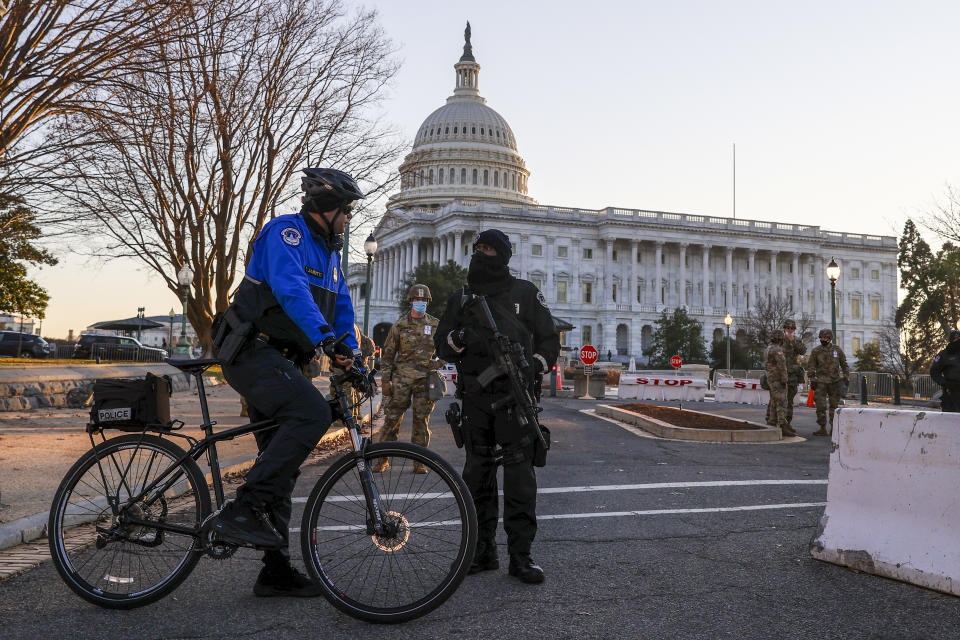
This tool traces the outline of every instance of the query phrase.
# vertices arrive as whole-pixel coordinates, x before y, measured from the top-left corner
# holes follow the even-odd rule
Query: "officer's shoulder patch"
[[[939,353],[934,359],[934,362],[938,362],[941,357]]]
[[[546,300],[544,295],[541,291],[537,291],[537,299],[540,304],[545,308],[547,308],[547,305]]]
[[[300,231],[293,227],[287,227],[280,231],[282,240],[287,244],[295,247],[299,245],[302,237]]]

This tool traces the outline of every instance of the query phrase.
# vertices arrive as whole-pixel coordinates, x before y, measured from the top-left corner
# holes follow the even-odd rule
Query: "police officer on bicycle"
[[[471,492],[478,516],[479,536],[470,573],[498,569],[499,563],[495,538],[498,519],[497,465],[503,464],[504,522],[510,558],[509,574],[527,583],[541,583],[544,578],[543,570],[531,560],[530,550],[537,530],[536,509],[537,482],[533,463],[536,444],[528,433],[524,433],[514,414],[505,407],[493,409],[490,404],[505,397],[509,390],[505,376],[495,379],[485,388],[477,378],[493,361],[489,347],[490,333],[464,306],[465,297],[472,294],[485,296],[499,330],[523,346],[532,370],[523,372],[529,381],[546,372],[559,356],[560,340],[543,296],[531,282],[513,277],[508,268],[513,249],[508,237],[499,230],[492,229],[481,232],[475,240],[467,278],[467,286],[451,295],[439,323],[434,340],[438,357],[456,364],[459,372],[458,395],[463,404],[463,432],[465,452],[465,463],[462,475]]]
[[[304,168],[302,206],[300,213],[279,216],[266,224],[256,239],[244,278],[222,321],[214,327],[214,352],[220,360],[226,381],[246,399],[252,421],[276,419],[278,427],[256,433],[259,455],[234,500],[228,502],[204,524],[223,540],[265,548],[264,565],[253,589],[257,596],[318,596],[321,589],[290,564],[288,524],[291,516],[291,498],[300,466],[331,424],[331,411],[323,395],[300,371],[319,351],[342,369],[350,369],[355,359],[354,312],[344,276],[340,268],[343,229],[351,218],[352,202],[365,197],[349,174],[334,169]],[[341,343],[336,343],[336,335],[351,334]]]

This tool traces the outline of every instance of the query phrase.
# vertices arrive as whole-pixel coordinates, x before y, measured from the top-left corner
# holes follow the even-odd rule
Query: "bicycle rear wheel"
[[[51,556],[59,574],[71,589],[86,600],[106,608],[128,609],[144,605],[162,598],[179,585],[194,568],[202,552],[198,538],[184,533],[175,533],[128,522],[128,517],[197,530],[210,510],[210,496],[204,476],[194,460],[187,458],[164,480],[174,479],[173,484],[161,492],[164,483],[134,504],[124,508],[129,499],[158,478],[185,453],[180,447],[157,436],[134,434],[110,439],[85,453],[67,473],[56,493],[50,512],[48,534]],[[119,514],[115,514],[112,503],[122,507]]]
[[[383,458],[389,458],[389,467],[373,475],[385,512],[395,531],[389,537],[367,533],[368,512],[361,484],[358,460],[351,455],[339,459],[324,473],[308,499],[303,516],[301,534],[304,561],[312,577],[322,586],[325,596],[335,607],[351,616],[371,622],[389,623],[407,621],[430,612],[452,595],[464,578],[472,560],[477,536],[477,520],[471,496],[460,475],[439,455],[414,444],[386,442],[368,446],[365,464],[376,466]],[[414,463],[425,466],[428,474],[414,473]]]

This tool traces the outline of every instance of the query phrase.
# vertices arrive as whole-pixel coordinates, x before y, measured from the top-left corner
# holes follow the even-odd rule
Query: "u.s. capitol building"
[[[564,336],[566,345],[594,344],[600,352],[642,358],[661,312],[682,305],[703,324],[705,341],[725,335],[724,316],[729,312],[734,319],[733,334],[738,331],[737,320],[760,299],[779,296],[789,301],[796,313],[809,313],[815,328],[830,327],[830,287],[824,271],[833,256],[843,269],[837,288],[837,338],[849,357],[890,322],[897,305],[897,243],[895,237],[834,232],[807,225],[612,207],[592,210],[538,204],[527,192],[528,169],[518,151],[517,140],[507,121],[486,103],[479,91],[479,66],[472,53],[468,30],[463,54],[455,66],[454,94],[424,120],[401,167],[401,189],[389,199],[385,216],[374,232],[379,247],[374,259],[369,323],[375,337],[398,318],[397,291],[406,275],[420,263],[453,261],[467,267],[474,236],[486,228],[499,228],[509,235],[515,246],[510,268],[516,276],[531,280],[541,289],[554,316],[576,326]],[[353,265],[348,276],[358,318],[363,317],[365,265]]]

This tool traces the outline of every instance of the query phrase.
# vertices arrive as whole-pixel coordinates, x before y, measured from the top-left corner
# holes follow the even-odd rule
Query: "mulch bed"
[[[678,427],[697,429],[722,430],[760,430],[764,427],[737,420],[669,407],[639,403],[633,404],[619,405],[616,408],[654,418]]]

